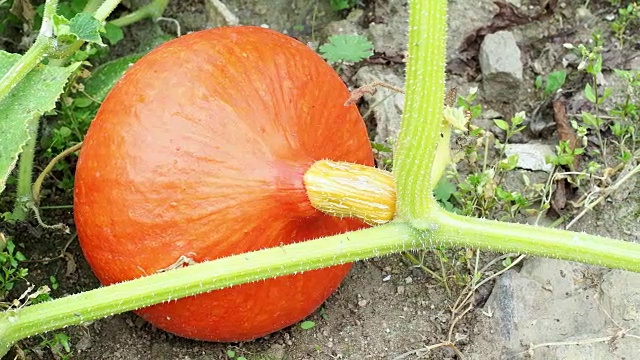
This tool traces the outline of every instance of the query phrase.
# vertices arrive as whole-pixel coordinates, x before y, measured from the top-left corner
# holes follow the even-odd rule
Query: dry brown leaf
[[[66,261],[66,266],[65,277],[67,277],[75,273],[77,269],[77,265],[73,256],[73,255],[67,252],[63,252],[63,256]]]
[[[550,201],[551,207],[556,213],[560,214],[561,210],[565,208],[567,201],[567,183],[566,179],[561,179],[556,181],[555,188]]]
[[[562,99],[558,99],[553,101],[552,102],[554,118],[557,134],[558,132],[559,141],[568,142],[571,150],[575,150],[578,144],[578,140],[575,132],[568,121],[566,115],[566,110],[564,101]],[[574,162],[571,169],[576,169],[579,163],[580,158],[578,154],[574,158]]]
[[[567,119],[566,110],[566,105],[564,99],[560,98],[552,101],[553,113],[554,121],[556,125],[556,130],[558,134],[559,141],[568,142],[570,149],[573,150],[578,146],[578,139],[574,130]],[[565,208],[570,190],[570,184],[566,178],[562,178],[556,181],[555,191],[553,193],[551,201],[552,208],[558,213]],[[580,159],[579,155],[575,155],[573,164],[571,165],[572,169],[576,169],[579,164]]]
[[[15,0],[12,5],[9,11],[20,19],[27,23],[29,29],[32,29],[34,20],[36,13],[35,9],[29,0]]]

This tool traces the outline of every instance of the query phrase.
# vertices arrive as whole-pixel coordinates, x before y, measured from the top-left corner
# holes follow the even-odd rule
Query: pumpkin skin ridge
[[[90,129],[78,163],[76,214],[80,241],[87,260],[102,283],[113,283],[152,273],[197,249],[196,259],[212,258],[340,233],[365,227],[364,223],[351,219],[334,219],[313,209],[307,201],[301,175],[312,162],[324,158],[373,165],[373,158],[364,124],[355,107],[341,106],[350,93],[334,71],[304,44],[262,28],[218,30],[197,34],[154,51],[134,65],[108,95]],[[338,287],[352,264],[338,266],[241,285],[141,309],[137,313],[161,329],[189,338],[213,341],[241,341],[260,337],[294,323],[319,307]],[[296,93],[287,95],[285,90],[266,92],[253,103],[233,96],[249,98],[255,89],[235,90],[225,84],[232,73],[252,73],[251,81],[272,69],[252,70],[240,66],[213,81],[212,91],[190,90],[157,71],[162,61],[178,63],[194,56],[184,50],[186,46],[225,53],[224,47],[248,48],[256,52],[244,61],[259,64],[269,43],[278,50],[286,66],[288,54],[313,53],[314,60],[298,58],[286,71],[278,72],[277,77],[291,77]],[[194,95],[194,109],[167,97],[180,91]],[[214,101],[208,122],[204,118],[204,93],[222,98]],[[176,72],[176,77],[190,69],[203,72],[196,61],[187,61]],[[227,201],[226,207],[207,206],[207,193],[219,195],[208,200]],[[165,84],[162,90],[145,90],[155,82]],[[338,140],[335,145],[326,146],[328,133]],[[220,126],[233,135],[220,135],[214,130]],[[240,107],[241,111],[225,111],[222,103],[231,108]],[[194,111],[194,116],[175,115],[187,110]],[[165,113],[155,109],[163,106],[174,110]],[[219,141],[203,144],[210,135]],[[207,240],[214,245],[193,245]],[[195,81],[194,77],[182,76],[184,81]],[[225,99],[218,88],[230,93]],[[160,150],[152,154],[145,146]],[[253,186],[259,190],[237,190]],[[270,235],[267,226],[279,233]],[[231,132],[241,127],[244,134]],[[317,97],[310,105],[307,97]],[[230,238],[219,233],[235,233]],[[234,44],[223,45],[233,37]],[[229,30],[236,35],[221,35]],[[207,217],[213,210],[218,216]],[[251,219],[251,226],[241,224]],[[277,97],[288,97],[281,103]],[[233,246],[234,240],[244,245]]]

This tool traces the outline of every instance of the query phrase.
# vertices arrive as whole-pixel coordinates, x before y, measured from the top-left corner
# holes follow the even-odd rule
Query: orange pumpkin
[[[350,93],[334,70],[307,46],[288,36],[261,27],[242,26],[218,28],[192,33],[161,45],[135,63],[108,94],[86,136],[77,165],[74,211],[79,240],[88,263],[101,283],[110,284],[144,276],[169,268],[181,258],[199,262],[363,228],[368,225],[353,219],[340,219],[323,214],[310,205],[303,183],[303,174],[316,160],[327,159],[373,165],[372,152],[364,122],[355,106],[343,106]],[[236,286],[141,309],[136,313],[159,328],[183,337],[213,341],[243,341],[260,337],[300,321],[320,306],[337,288],[350,269],[350,264],[338,266]]]

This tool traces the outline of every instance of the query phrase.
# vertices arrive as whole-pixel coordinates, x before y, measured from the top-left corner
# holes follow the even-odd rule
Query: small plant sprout
[[[302,321],[304,322],[300,323],[300,328],[303,330],[308,330],[314,328],[316,324],[314,323],[316,322],[312,321],[306,320],[308,321]]]
[[[537,76],[534,83],[535,86],[538,90],[542,90],[543,97],[546,98],[560,90],[564,84],[566,80],[566,70],[560,70],[548,74],[547,77]]]
[[[620,48],[623,48],[628,38],[627,30],[637,27],[640,22],[640,5],[636,2],[629,2],[625,5],[619,0],[610,0],[610,3],[614,6],[622,6],[617,9],[617,13],[610,25],[611,29],[614,33],[618,40],[618,44]]]
[[[5,248],[0,254],[0,264],[1,268],[0,279],[0,299],[3,299],[8,291],[12,290],[17,281],[23,281],[28,274],[28,269],[20,266],[26,259],[22,252],[16,249],[16,247],[12,240],[8,239],[4,239],[5,244]]]

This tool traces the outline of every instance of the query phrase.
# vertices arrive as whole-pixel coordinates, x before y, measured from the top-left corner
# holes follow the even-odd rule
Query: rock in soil
[[[513,99],[520,91],[523,80],[523,64],[521,58],[521,52],[512,33],[508,31],[500,31],[486,36],[481,45],[479,59],[483,80],[483,91],[485,97],[497,100],[504,99]]]
[[[542,171],[551,172],[553,169],[553,165],[546,163],[546,157],[555,155],[555,150],[553,146],[547,144],[537,143],[529,143],[525,144],[505,144],[505,156],[517,155],[518,157],[517,167],[523,169],[535,171]]]
[[[510,270],[498,280],[490,297],[484,307],[474,330],[476,335],[469,352],[470,359],[515,359],[520,358],[541,359],[634,359],[640,352],[640,342],[631,337],[624,338],[626,330],[635,333],[640,324],[640,274],[599,268],[570,262],[539,258],[526,259],[521,271]]]

